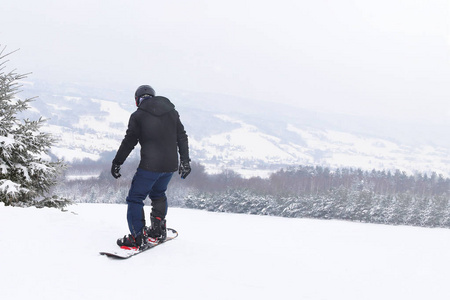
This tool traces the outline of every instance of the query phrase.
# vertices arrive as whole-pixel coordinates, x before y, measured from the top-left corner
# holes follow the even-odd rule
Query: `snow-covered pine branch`
[[[15,70],[7,72],[5,57],[9,54],[3,55],[5,48],[0,51],[0,201],[7,205],[22,206],[50,206],[61,207],[67,204],[67,200],[49,195],[51,187],[57,183],[58,178],[65,166],[62,161],[52,162],[47,159],[49,150],[56,140],[51,134],[40,131],[42,124],[46,121],[42,117],[37,120],[20,120],[17,116],[19,112],[29,109],[28,103],[34,99],[20,99],[17,95],[21,86],[18,81],[26,78],[26,75],[18,74]]]

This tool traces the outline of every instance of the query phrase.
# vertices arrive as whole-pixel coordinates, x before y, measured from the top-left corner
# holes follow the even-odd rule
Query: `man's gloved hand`
[[[177,173],[181,174],[181,178],[184,179],[190,174],[191,170],[190,164],[188,159],[187,161],[181,161],[179,168],[179,172]]]
[[[111,172],[112,175],[115,179],[119,179],[117,178],[121,177],[120,170],[121,166],[113,161],[112,163]]]

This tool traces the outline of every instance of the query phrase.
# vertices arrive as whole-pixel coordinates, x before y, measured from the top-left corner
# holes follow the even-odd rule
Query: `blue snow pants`
[[[127,219],[130,232],[134,237],[140,235],[145,224],[144,201],[148,195],[152,202],[152,216],[163,218],[166,216],[168,207],[166,193],[167,187],[173,175],[173,172],[165,173],[152,172],[138,168],[133,178],[129,193],[126,199],[128,205],[127,212]]]

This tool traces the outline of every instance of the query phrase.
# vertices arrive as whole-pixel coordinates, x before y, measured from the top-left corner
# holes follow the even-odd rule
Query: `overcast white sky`
[[[70,82],[83,81],[101,85],[109,84],[134,89],[141,84],[151,84],[157,91],[161,88],[232,94],[250,98],[289,103],[308,108],[357,114],[398,115],[407,118],[450,119],[450,1],[436,0],[280,0],[276,1],[256,0],[189,0],[184,1],[90,0],[57,1],[41,0],[8,0],[2,2],[0,14],[0,45],[7,45],[9,50],[22,49],[11,57],[9,65],[23,73],[31,71],[33,78],[56,82],[62,80]]]

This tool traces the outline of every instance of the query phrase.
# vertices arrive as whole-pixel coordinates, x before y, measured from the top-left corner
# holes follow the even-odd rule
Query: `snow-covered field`
[[[317,165],[333,169],[350,167],[365,170],[401,170],[411,175],[420,172],[443,174],[448,177],[450,173],[449,165],[450,147],[446,140],[448,124],[428,126],[419,126],[420,122],[407,125],[379,118],[363,120],[349,116],[323,114],[289,107],[272,112],[273,104],[222,95],[219,102],[213,95],[200,93],[188,94],[178,91],[173,91],[168,94],[175,104],[187,131],[192,159],[204,165],[207,173],[220,173],[225,169],[232,170],[246,178],[257,176],[266,178],[286,165]],[[28,82],[26,94],[32,97],[39,94],[42,100],[31,102],[30,110],[22,116],[35,120],[42,116],[48,119],[42,130],[50,133],[58,139],[51,149],[52,154],[68,162],[81,161],[86,158],[96,161],[103,159],[111,152],[116,152],[124,136],[130,115],[136,108],[128,92],[119,97],[123,91],[114,91],[115,99],[101,99],[85,96],[91,94],[106,94],[101,88],[90,91],[86,85],[78,92],[72,91],[74,85],[70,85],[70,92],[60,93],[65,89],[53,84],[37,84],[35,90]],[[131,155],[139,155],[136,148]]]
[[[127,232],[125,205],[83,204],[71,206],[66,213],[55,209],[13,208],[0,204],[0,294],[2,299],[238,299],[412,299],[450,299],[449,279],[450,275],[450,230],[387,226],[334,221],[327,221],[216,213],[175,208],[169,210],[168,225],[181,233],[177,239],[128,260],[115,260],[99,255],[99,251],[114,248],[116,239]]]

